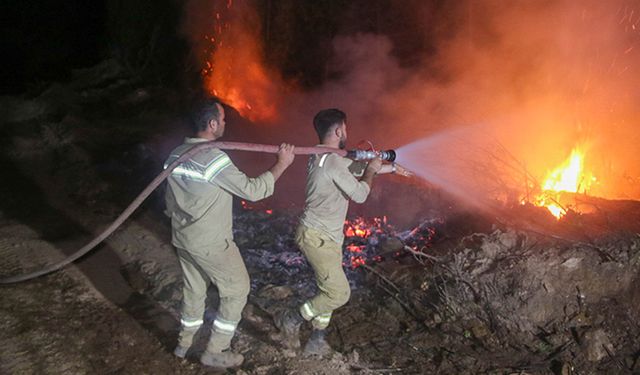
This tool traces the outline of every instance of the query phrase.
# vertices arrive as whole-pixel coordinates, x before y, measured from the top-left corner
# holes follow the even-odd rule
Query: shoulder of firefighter
[[[365,182],[361,181],[356,177],[361,177],[366,167],[366,163],[357,162],[334,153],[321,155],[318,167],[325,168],[327,173],[339,189],[352,200],[357,203],[362,203],[367,200],[370,190],[370,186]],[[323,163],[324,155],[328,155]]]
[[[220,194],[228,193],[252,201],[263,199],[273,194],[275,181],[271,172],[267,171],[254,178],[250,178],[236,167],[226,153],[216,148],[212,148],[199,152],[186,161],[178,165],[171,173],[168,179],[169,187],[166,195],[167,215],[172,216],[179,212],[183,216],[180,221],[185,220],[189,221],[196,220],[205,213]],[[186,143],[174,150],[164,164],[164,168],[167,168],[185,152],[192,147],[194,143]]]

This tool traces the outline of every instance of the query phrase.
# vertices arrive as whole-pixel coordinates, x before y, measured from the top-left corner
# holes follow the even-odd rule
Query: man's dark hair
[[[194,103],[191,114],[191,123],[192,129],[195,133],[206,130],[210,120],[213,119],[219,120],[221,114],[218,108],[217,104],[222,105],[218,99],[208,97],[210,98],[201,98]]]
[[[344,121],[346,124],[346,114],[342,111],[335,108],[327,109],[321,111],[316,114],[313,120],[314,127],[319,138],[321,143],[327,135],[334,126],[342,124]]]

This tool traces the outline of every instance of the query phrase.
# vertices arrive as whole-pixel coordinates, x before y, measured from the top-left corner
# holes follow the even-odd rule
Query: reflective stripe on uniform
[[[171,175],[183,177],[198,181],[210,181],[220,173],[225,168],[231,165],[231,161],[226,154],[221,154],[209,162],[207,166],[205,166],[191,159],[177,166],[171,173]],[[178,155],[171,155],[164,167],[165,169],[179,157]]]
[[[315,313],[311,307],[309,302],[305,302],[301,307],[300,310],[301,314],[305,319],[306,320],[310,320],[314,318],[317,314]]]
[[[189,328],[198,327],[202,325],[203,324],[203,320],[199,319],[200,320],[191,320],[181,319],[181,325],[184,327]]]
[[[316,329],[326,329],[328,326],[330,322],[331,318],[331,313],[324,313],[326,314],[321,314],[315,317],[312,321],[312,326]]]
[[[213,160],[206,169],[204,173],[204,178],[209,181],[216,177],[222,170],[231,164],[231,160],[229,158],[226,154],[223,154]]]
[[[178,159],[181,155],[171,154],[168,158],[163,167],[163,169],[167,169],[169,165],[170,165]]]
[[[324,154],[321,158],[319,163],[319,167],[323,167],[323,165],[326,159],[329,154]]]
[[[314,320],[319,322],[320,323],[324,323],[328,324],[330,322],[332,314],[331,313],[327,313],[325,314],[321,314],[315,317]]]
[[[194,170],[182,167],[183,166],[178,166],[173,170],[171,174],[174,175],[187,177],[196,180],[205,180],[202,174]]]
[[[216,318],[213,323],[214,327],[218,331],[222,333],[233,334],[237,326],[237,322],[234,322],[225,320],[218,318]]]

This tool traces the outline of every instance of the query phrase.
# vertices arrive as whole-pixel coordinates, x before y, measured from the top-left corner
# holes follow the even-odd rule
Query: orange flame
[[[537,197],[537,205],[546,207],[558,220],[566,214],[566,210],[560,203],[560,192],[587,193],[591,185],[596,179],[589,173],[584,173],[584,160],[585,154],[579,146],[572,150],[571,154],[560,166],[548,173],[541,187],[543,193]]]
[[[241,3],[236,5],[229,1],[225,8],[216,13],[215,18],[216,25],[213,29],[213,36],[206,36],[205,40],[213,45],[207,51],[205,66],[202,71],[205,89],[236,109],[244,117],[253,121],[272,121],[276,119],[277,111],[277,90],[278,86],[272,78],[276,75],[270,73],[264,64],[261,46],[259,42],[259,20],[253,9]]]

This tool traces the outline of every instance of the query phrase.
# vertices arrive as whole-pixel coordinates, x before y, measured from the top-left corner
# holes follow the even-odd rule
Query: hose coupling
[[[347,157],[358,161],[371,160],[378,157],[385,161],[393,162],[396,158],[396,154],[395,150],[374,151],[360,150],[349,150],[347,153]]]

